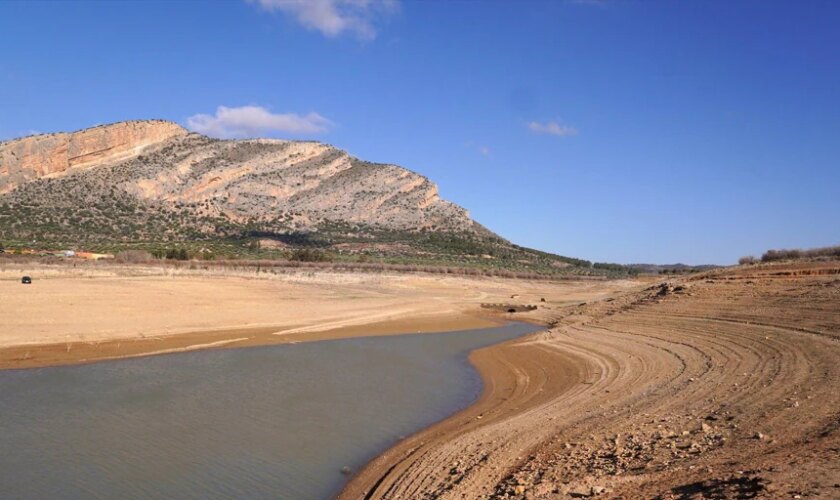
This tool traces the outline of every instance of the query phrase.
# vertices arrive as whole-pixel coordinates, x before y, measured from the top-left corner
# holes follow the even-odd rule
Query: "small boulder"
[[[591,487],[591,495],[593,496],[600,495],[607,492],[607,488],[602,486],[601,486],[596,485]]]

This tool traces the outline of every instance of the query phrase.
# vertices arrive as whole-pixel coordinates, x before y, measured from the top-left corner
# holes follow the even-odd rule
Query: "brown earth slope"
[[[601,496],[609,498],[702,498],[805,497],[840,498],[840,262],[765,266],[722,271],[677,281],[613,299],[573,307],[554,317],[558,325],[543,333],[478,351],[472,357],[486,381],[486,389],[479,403],[442,423],[403,441],[359,473],[343,493],[343,498],[559,498]]]

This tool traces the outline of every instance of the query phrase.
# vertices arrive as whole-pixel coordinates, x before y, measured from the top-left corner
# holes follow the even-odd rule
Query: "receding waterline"
[[[503,327],[445,333],[362,338],[225,350],[192,352],[83,365],[0,372],[0,498],[330,498],[346,483],[341,468],[356,470],[396,441],[469,405],[480,393],[482,382],[467,360],[469,351],[538,330],[533,324],[513,323]]]

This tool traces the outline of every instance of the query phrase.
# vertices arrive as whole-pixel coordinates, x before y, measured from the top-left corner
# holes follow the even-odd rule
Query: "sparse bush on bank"
[[[600,270],[611,271],[617,273],[623,273],[632,276],[639,274],[639,270],[632,267],[626,266],[621,264],[613,263],[600,262],[596,262],[591,266],[595,269]]]
[[[293,251],[291,257],[291,261],[310,262],[328,262],[333,260],[328,253],[318,249],[302,248],[304,249],[298,249]]]
[[[147,263],[152,261],[154,257],[150,252],[139,250],[126,250],[115,254],[115,261],[121,263]]]
[[[184,248],[158,248],[151,251],[151,255],[156,259],[177,260],[189,260],[189,256],[187,250]]]
[[[441,266],[424,266],[401,264],[319,261],[281,260],[254,260],[239,259],[235,260],[219,260],[204,262],[197,265],[204,270],[255,271],[264,273],[281,274],[288,272],[307,271],[382,273],[415,273],[483,277],[510,278],[536,280],[580,279],[604,279],[604,277],[582,276],[549,276],[531,272],[518,272],[502,269],[487,269]],[[164,261],[168,265],[180,268],[188,264],[176,261]],[[197,263],[189,263],[190,268],[194,268]]]
[[[796,260],[822,258],[840,258],[840,245],[836,246],[824,247],[804,250],[800,249],[789,249],[769,250],[762,255],[761,262],[771,262],[785,260]]]
[[[752,265],[757,263],[758,259],[756,257],[749,255],[751,256],[744,256],[739,259],[738,263],[741,265]]]

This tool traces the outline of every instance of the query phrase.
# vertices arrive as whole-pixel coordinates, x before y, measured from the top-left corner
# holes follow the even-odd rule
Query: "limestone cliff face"
[[[270,220],[279,217],[290,218],[300,229],[325,220],[379,225],[394,229],[431,229],[472,230],[473,224],[465,210],[439,197],[437,186],[423,176],[394,165],[368,163],[351,157],[345,152],[323,143],[268,140],[236,141],[209,141],[197,136],[173,142],[173,149],[144,158],[145,164],[134,168],[135,173],[142,171],[147,173],[123,183],[124,188],[139,199],[192,207],[198,215],[213,216],[221,215],[235,221]]]
[[[463,208],[440,198],[437,186],[423,176],[395,165],[370,163],[352,157],[345,152],[324,143],[260,139],[254,140],[221,141],[188,132],[174,123],[158,121],[120,123],[76,132],[32,137],[0,143],[0,198],[20,202],[31,199],[52,207],[99,205],[118,198],[123,205],[138,203],[149,211],[160,208],[197,219],[208,220],[220,218],[242,224],[257,221],[275,227],[305,230],[326,222],[356,223],[400,230],[454,231],[491,234],[472,220]]]
[[[139,155],[142,151],[176,137],[186,135],[187,131],[176,124],[164,121],[149,120],[147,121],[130,121],[96,127],[72,133],[61,133],[33,136],[0,143],[0,193],[8,191],[25,182],[47,176],[60,175],[69,171],[93,167],[99,165],[118,162]]]

